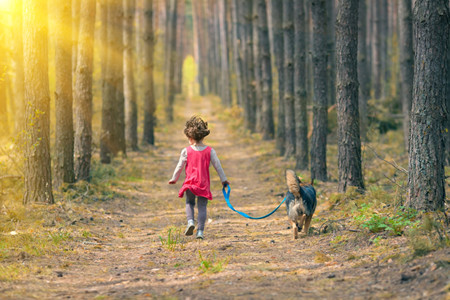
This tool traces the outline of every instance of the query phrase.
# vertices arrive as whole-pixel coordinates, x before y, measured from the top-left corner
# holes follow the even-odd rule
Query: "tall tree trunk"
[[[242,106],[244,102],[244,95],[243,84],[244,86],[243,77],[243,65],[242,46],[243,38],[241,34],[242,30],[241,28],[242,26],[238,19],[238,0],[231,0],[231,8],[232,30],[232,42],[233,50],[234,68],[236,76],[237,102],[239,106]]]
[[[55,6],[55,16],[57,23],[55,35],[55,76],[56,80],[55,95],[55,118],[56,122],[55,139],[54,181],[55,187],[59,187],[63,182],[70,183],[75,182],[74,165],[74,140],[73,117],[72,70],[72,41],[66,37],[71,35],[70,29],[71,15],[71,2],[65,2]]]
[[[94,44],[95,19],[96,9],[95,2],[90,0],[82,0],[82,6],[83,12],[80,23],[80,34],[78,52],[76,75],[76,81],[74,94],[75,110],[75,173],[77,180],[90,180],[90,172],[92,151],[91,147],[92,143],[92,104],[93,94],[92,90],[93,80],[93,66]]]
[[[211,37],[214,43],[214,64],[216,67],[214,68],[215,74],[215,95],[221,97],[223,88],[221,62],[221,50],[220,27],[219,21],[218,4],[217,0],[211,0],[210,2],[212,17],[211,19],[212,23],[213,32]]]
[[[252,14],[253,0],[242,1],[242,10],[244,22],[245,30],[245,38],[244,49],[245,61],[246,85],[247,85],[246,90],[246,101],[244,107],[244,116],[246,128],[253,132],[255,131],[256,120],[255,107],[255,82],[254,61],[252,25]]]
[[[336,77],[336,68],[335,33],[336,11],[335,4],[336,0],[327,0],[328,28],[327,27],[328,39],[328,84],[328,96],[329,104],[332,105],[336,103],[336,83],[335,85]]]
[[[339,192],[345,192],[348,186],[354,186],[363,191],[364,186],[361,163],[361,149],[359,119],[358,100],[358,80],[357,67],[358,33],[358,4],[359,0],[339,0],[336,25],[337,75],[338,138],[338,156]]]
[[[305,11],[305,5],[304,0],[295,0],[294,3],[295,36],[294,41],[294,71],[295,101],[295,122],[296,144],[296,169],[306,170],[308,167],[308,130],[307,103],[306,80],[306,67],[305,63],[306,59],[306,43],[305,38],[308,31],[306,26]]]
[[[44,203],[53,203],[51,171],[50,144],[50,102],[48,68],[48,20],[47,1],[23,0],[24,71],[24,80],[26,105],[25,130],[27,136],[25,144],[25,166],[24,170],[25,188],[24,196],[23,200],[24,204],[37,202]]]
[[[276,139],[276,147],[279,152],[280,156],[285,155],[286,137],[285,122],[284,83],[285,82],[284,75],[284,53],[283,30],[283,0],[272,0],[272,15],[273,33],[274,49],[275,63],[278,75],[278,105]]]
[[[274,126],[272,102],[272,73],[271,58],[268,28],[268,19],[266,1],[264,0],[257,0],[258,4],[258,9],[259,25],[258,29],[259,33],[260,55],[261,63],[261,94],[262,98],[261,119],[261,130],[264,140],[268,140],[274,138]]]
[[[389,85],[387,81],[388,79],[387,75],[389,67],[388,64],[388,13],[389,13],[388,6],[388,0],[379,0],[378,2],[379,6],[379,10],[377,10],[380,20],[380,65],[381,89],[381,98],[386,99],[389,94]]]
[[[261,88],[261,73],[262,69],[261,64],[260,47],[258,26],[259,22],[258,9],[258,1],[254,0],[252,10],[251,16],[252,24],[253,48],[253,59],[254,81],[255,97],[254,101],[255,109],[255,129],[259,132],[261,129],[261,99],[262,95]]]
[[[410,117],[412,93],[413,89],[414,65],[414,61],[413,44],[412,40],[413,36],[412,27],[412,23],[411,0],[400,0],[398,8],[399,8],[399,29],[400,33],[399,40],[400,68],[401,94],[401,98],[403,118],[403,127],[405,148],[408,150],[409,144],[409,133]]]
[[[222,102],[226,107],[231,107],[231,91],[230,93],[231,88],[229,78],[230,78],[229,74],[228,49],[227,39],[226,33],[227,29],[226,24],[226,19],[225,0],[220,0],[218,4],[219,8],[220,35],[221,45],[221,65],[222,73],[221,71],[222,83]]]
[[[80,17],[80,10],[81,0],[71,0],[72,8],[72,71],[74,75],[76,73],[77,63],[77,52],[79,35]],[[74,80],[73,84],[73,88],[74,88],[75,82]]]
[[[380,99],[382,90],[381,89],[382,82],[381,75],[381,38],[381,11],[382,1],[381,0],[377,1],[371,1],[372,5],[372,41],[371,45],[372,61],[372,83],[371,83],[374,94],[375,99]]]
[[[24,86],[24,68],[23,45],[23,37],[22,33],[23,29],[22,11],[23,9],[22,0],[15,0],[13,3],[13,21],[15,30],[14,35],[14,50],[13,54],[14,60],[14,79],[13,83],[14,87],[14,107],[17,112],[15,116],[15,134],[21,133],[25,126],[25,116],[23,112],[25,111]]]
[[[186,33],[185,28],[186,19],[185,14],[185,0],[177,0],[177,13],[176,17],[177,21],[176,29],[177,33],[176,47],[176,51],[175,74],[174,72],[175,80],[175,89],[177,94],[182,93],[182,73],[184,58],[185,58],[184,53],[185,50],[184,47],[186,36],[185,38]]]
[[[123,82],[124,78],[123,65],[123,9],[122,0],[112,0],[108,2],[107,23],[107,46],[106,65],[105,80],[102,95],[103,100],[102,111],[102,131],[100,143],[100,154],[102,163],[110,163],[113,156],[118,155],[121,151],[124,156],[126,154],[124,108],[124,87]]]
[[[126,130],[126,140],[133,151],[138,150],[138,144],[137,129],[138,119],[137,100],[134,75],[134,66],[133,49],[135,49],[134,29],[135,11],[136,5],[134,0],[123,0],[124,10],[124,25],[123,29],[124,51],[124,86],[125,108],[125,112],[126,116],[125,120]]]
[[[283,33],[284,49],[284,92],[285,114],[286,136],[285,156],[288,157],[295,155],[296,134],[295,129],[294,96],[294,18],[293,0],[283,0],[283,27],[284,35]]]
[[[170,8],[168,12],[169,21],[168,23],[169,27],[167,28],[166,37],[168,40],[168,50],[166,53],[168,56],[165,78],[166,91],[165,100],[166,121],[169,123],[173,122],[173,108],[175,97],[176,90],[175,89],[175,80],[174,76],[175,72],[176,54],[176,44],[177,34],[176,30],[177,18],[177,4],[175,0],[170,0]]]
[[[367,104],[370,97],[370,74],[368,68],[368,54],[366,41],[367,25],[367,20],[368,12],[366,2],[365,0],[359,2],[358,17],[358,69],[359,91],[359,104],[360,126],[360,130],[362,139],[365,140],[368,126],[368,109]]]
[[[8,86],[7,79],[7,72],[6,74],[7,66],[7,57],[4,55],[0,55],[0,136],[5,136],[9,135],[8,109],[7,86]],[[6,53],[6,42],[5,38],[4,29],[0,27],[0,49],[1,53]]]
[[[415,0],[413,24],[414,40],[414,64],[413,97],[411,113],[411,120],[409,154],[408,205],[419,210],[444,210],[445,197],[444,149],[444,134],[448,113],[446,102],[449,96],[446,85],[446,79],[448,75],[448,62],[445,58],[447,54],[450,23],[450,14],[447,0]]]
[[[326,39],[327,35],[327,17],[325,0],[313,0],[311,4],[313,25],[313,65],[314,87],[313,122],[313,130],[311,138],[311,178],[323,181],[327,180],[326,150],[327,140],[327,51],[327,43]]]
[[[206,42],[204,39],[204,24],[202,12],[202,5],[201,1],[192,1],[192,7],[194,34],[194,57],[196,61],[198,68],[198,73],[197,78],[199,85],[199,92],[201,96],[204,96],[206,92],[205,81],[205,64],[206,66],[205,55]]]
[[[153,0],[144,0],[143,10],[144,12],[144,19],[142,32],[143,52],[142,62],[143,78],[144,86],[143,84],[144,120],[143,143],[154,145],[155,141],[154,135],[155,115],[154,115],[156,108],[154,92],[154,81],[153,77],[154,59],[153,57],[155,40],[153,26]]]

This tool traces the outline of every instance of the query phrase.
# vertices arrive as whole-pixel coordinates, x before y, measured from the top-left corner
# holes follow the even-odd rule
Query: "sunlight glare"
[[[2,11],[6,11],[10,9],[10,4],[11,0],[0,0],[0,10]]]

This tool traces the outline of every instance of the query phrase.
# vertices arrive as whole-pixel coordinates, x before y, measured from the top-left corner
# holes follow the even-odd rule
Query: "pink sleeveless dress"
[[[209,168],[211,157],[211,149],[208,145],[203,151],[195,151],[190,146],[186,148],[187,152],[187,159],[185,168],[186,176],[185,180],[179,192],[179,198],[183,197],[185,191],[189,189],[194,195],[206,198],[209,200],[212,200],[212,195],[210,191],[210,179]]]

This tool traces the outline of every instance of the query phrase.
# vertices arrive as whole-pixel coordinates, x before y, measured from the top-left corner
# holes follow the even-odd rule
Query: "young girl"
[[[187,227],[185,231],[186,236],[192,235],[195,227],[194,222],[194,214],[195,198],[197,195],[198,220],[197,239],[204,239],[203,233],[207,214],[207,206],[208,200],[212,200],[212,196],[210,190],[210,183],[209,166],[211,162],[217,172],[224,187],[229,184],[220,163],[216,153],[212,148],[203,143],[203,139],[210,133],[207,122],[204,122],[199,116],[192,116],[186,123],[184,132],[188,139],[190,146],[182,150],[180,158],[169,184],[175,184],[179,177],[184,166],[185,166],[186,178],[179,192],[180,199],[186,191],[186,201]]]

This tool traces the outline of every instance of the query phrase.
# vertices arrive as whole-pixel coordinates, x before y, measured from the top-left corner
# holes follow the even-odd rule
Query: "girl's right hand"
[[[167,183],[170,184],[175,184],[177,182],[172,180],[171,180]]]

